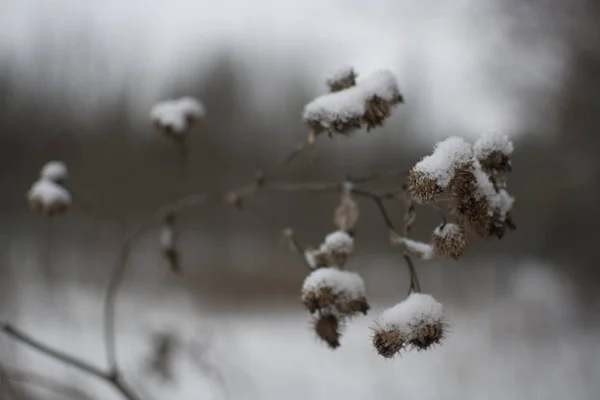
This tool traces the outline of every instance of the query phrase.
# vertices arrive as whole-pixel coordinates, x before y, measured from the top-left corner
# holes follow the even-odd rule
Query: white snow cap
[[[352,87],[341,91],[327,94],[318,97],[304,107],[303,118],[304,121],[319,121],[322,127],[327,130],[331,128],[335,122],[346,122],[360,118],[366,113],[366,105],[369,100],[376,96],[388,101],[392,102],[396,100],[399,94],[399,87],[395,76],[389,70],[380,70],[373,73]]]
[[[390,233],[390,239],[391,243],[400,247],[409,255],[424,260],[429,260],[434,258],[435,253],[433,247],[429,244],[413,240],[406,237],[401,236],[395,233]]]
[[[157,103],[150,111],[150,117],[153,122],[163,127],[169,128],[176,133],[184,133],[189,127],[189,122],[191,119],[202,118],[205,114],[205,109],[202,103],[198,100],[189,96],[178,99],[168,100]]]
[[[445,224],[438,226],[434,231],[434,235],[443,238],[458,236],[463,234],[462,230],[458,225],[451,223],[445,223]]]
[[[321,251],[333,254],[335,253],[342,254],[349,254],[353,251],[354,247],[354,239],[346,232],[340,230],[331,233],[326,236],[324,242],[321,246]]]
[[[395,329],[403,336],[405,341],[409,341],[413,339],[413,333],[415,328],[423,324],[439,325],[444,319],[444,312],[442,304],[436,301],[434,297],[428,294],[418,293],[411,293],[405,300],[388,309],[384,310],[376,322],[380,326],[385,329]]]
[[[71,197],[68,191],[60,185],[48,179],[40,179],[33,184],[27,195],[28,201],[40,202],[45,207],[49,207],[57,205],[69,205],[71,202]]]
[[[435,145],[433,153],[425,157],[415,165],[414,170],[418,172],[425,178],[433,180],[443,189],[447,188],[454,174],[455,168],[470,161],[472,157],[472,152],[471,145],[461,138],[456,136],[452,136]]]
[[[498,152],[506,156],[510,156],[513,151],[513,144],[505,134],[493,133],[485,133],[477,140],[473,146],[474,156],[479,160],[485,160],[488,156],[494,152]]]
[[[346,271],[333,267],[321,268],[314,271],[306,277],[302,289],[303,293],[320,290],[318,289],[325,287],[331,288],[334,294],[343,294],[352,298],[357,298],[364,297],[366,292],[364,282],[360,275],[354,272]]]
[[[56,182],[66,181],[68,177],[68,171],[67,167],[65,163],[61,161],[50,161],[43,166],[40,172],[40,179],[47,179]]]

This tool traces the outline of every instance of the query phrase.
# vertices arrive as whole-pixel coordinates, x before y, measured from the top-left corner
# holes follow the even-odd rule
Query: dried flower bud
[[[182,135],[189,131],[195,123],[204,117],[205,113],[205,109],[202,103],[196,99],[190,96],[172,100],[168,100],[158,103],[151,109],[150,116],[152,121],[158,129],[169,137],[177,139]]]
[[[40,179],[32,185],[31,189],[28,191],[27,196],[30,207],[32,210],[46,216],[50,217],[63,214],[67,211],[71,204],[71,196],[68,190],[59,184],[49,179]]]
[[[347,89],[356,85],[356,79],[357,75],[352,67],[348,66],[339,69],[330,74],[326,80],[326,83],[332,93]]]
[[[472,150],[470,145],[461,138],[454,136],[441,142],[437,143],[432,154],[425,157],[415,165],[409,173],[409,179],[411,186],[411,193],[414,199],[420,203],[430,203],[435,200],[435,196],[443,192],[450,184],[456,168],[468,163],[472,156]]]
[[[457,259],[463,255],[467,243],[464,232],[460,226],[450,223],[443,223],[434,230],[432,238],[432,247],[436,254],[454,259]]]
[[[374,347],[380,355],[386,358],[392,358],[400,353],[405,348],[405,343],[397,329],[391,328],[384,329],[378,326],[373,329],[374,333],[372,338]]]
[[[369,310],[369,306],[367,302],[364,282],[361,277],[357,273],[341,270],[337,268],[322,268],[314,271],[305,279],[302,290],[302,301],[311,314],[318,310],[323,311],[330,311],[334,309],[339,313],[346,316],[351,316],[360,313],[364,314]]]
[[[490,176],[484,172],[479,162],[475,160],[465,166],[457,168],[451,184],[454,203],[454,212],[457,216],[462,221],[476,233],[483,237],[496,236],[501,239],[511,222],[507,223],[506,217],[511,208],[514,201],[504,189],[497,190]]]
[[[336,209],[334,215],[334,223],[337,228],[341,231],[349,232],[352,231],[356,224],[360,215],[359,207],[355,200],[352,198],[351,194],[343,193],[341,197],[340,203]]]
[[[513,145],[506,134],[488,133],[481,136],[476,142],[473,147],[475,157],[480,163],[484,171],[488,173],[501,173],[510,172],[512,168],[510,158],[513,151]]]
[[[315,332],[319,338],[325,342],[331,349],[335,349],[340,346],[339,340],[341,336],[341,322],[340,318],[333,314],[328,313],[324,313],[319,315],[314,321],[314,328]]]
[[[418,350],[425,350],[436,344],[440,343],[444,338],[447,327],[442,304],[436,301],[431,295],[419,293],[412,293],[404,301],[384,311],[376,322],[375,333],[373,343],[380,354],[388,358],[402,349],[405,344],[410,345]]]
[[[392,106],[402,102],[402,99],[395,76],[389,71],[384,70],[375,72],[354,86],[347,89],[324,95],[317,98],[305,106],[303,114],[303,119],[315,136],[326,131],[330,136],[335,133],[348,135],[365,126],[369,129],[381,125],[390,114],[390,110]]]
[[[428,260],[432,259],[435,255],[434,251],[432,246],[426,243],[415,241],[397,234],[395,231],[390,231],[390,241],[392,245],[400,247],[403,251],[406,254],[413,257],[424,260]]]
[[[331,255],[333,264],[340,266],[344,266],[348,257],[352,252],[354,248],[354,239],[347,232],[341,231],[336,231],[326,236],[324,241],[320,248],[321,252]]]

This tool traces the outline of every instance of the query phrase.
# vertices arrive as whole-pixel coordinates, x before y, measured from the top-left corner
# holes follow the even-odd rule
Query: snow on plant
[[[62,162],[58,161],[51,161],[44,165],[40,171],[40,178],[35,182],[27,193],[27,197],[29,205],[32,210],[45,216],[51,217],[63,214],[67,211],[71,204],[71,195],[64,185],[68,177],[68,173],[66,165]]]
[[[205,110],[204,106],[199,100],[189,96],[176,99],[172,99],[163,101],[156,104],[150,111],[150,118],[157,128],[168,136],[176,138],[180,137],[189,131],[195,123],[205,117]]]
[[[302,246],[294,231],[288,227],[283,233],[283,243],[300,258],[308,270],[301,292],[301,301],[311,315],[315,334],[332,349],[340,347],[343,329],[352,319],[369,311],[364,282],[358,273],[345,270],[353,255],[360,211],[357,199],[370,201],[378,210],[392,245],[400,249],[409,274],[408,293],[399,303],[383,312],[375,322],[372,344],[383,357],[389,358],[409,349],[425,350],[439,344],[448,332],[443,306],[429,294],[423,294],[413,259],[428,260],[437,256],[458,259],[466,252],[468,232],[486,238],[494,236],[501,238],[514,227],[511,214],[515,199],[507,192],[507,173],[511,171],[512,144],[505,135],[485,134],[472,146],[463,139],[453,136],[436,144],[432,154],[420,159],[408,173],[372,174],[362,178],[347,178],[342,182],[286,182],[270,180],[277,174],[258,171],[250,183],[219,194],[195,193],[161,206],[138,226],[133,228],[123,236],[119,259],[110,278],[104,308],[104,338],[108,367],[100,367],[81,359],[74,358],[38,341],[6,322],[0,321],[1,332],[52,357],[101,379],[128,400],[142,399],[124,382],[118,361],[115,311],[116,299],[136,241],[159,221],[163,224],[160,233],[160,251],[173,272],[179,272],[182,264],[176,233],[175,220],[179,213],[216,201],[242,211],[251,210],[246,199],[266,189],[270,192],[333,192],[342,195],[333,213],[334,228],[317,248]],[[327,82],[331,92],[316,99],[305,106],[301,119],[312,129],[307,142],[294,149],[281,165],[287,164],[303,151],[314,148],[315,136],[323,132],[347,134],[361,128],[371,129],[382,124],[390,115],[392,107],[403,101],[395,76],[386,69],[376,72],[357,82],[353,68],[345,68],[330,76]],[[51,216],[65,212],[71,203],[71,196],[65,185],[68,176],[66,167],[62,162],[53,161],[45,165],[26,196],[33,211]],[[195,98],[186,97],[159,103],[150,112],[153,123],[168,136],[183,144],[185,136],[193,124],[204,116],[204,106]],[[417,212],[417,202],[430,206],[442,213],[442,223],[435,228],[428,243],[409,237]],[[386,177],[397,177],[392,187],[386,190],[374,191],[363,185]],[[399,201],[404,204],[404,215],[400,219],[388,212],[386,203]],[[456,220],[448,222],[444,214],[444,206],[448,206]]]
[[[57,183],[65,184],[68,178],[68,171],[67,167],[65,163],[61,161],[50,161],[43,166],[40,172],[40,179],[45,179],[50,180]]]
[[[444,339],[447,328],[443,306],[430,295],[421,293],[411,293],[405,300],[386,310],[380,315],[373,330],[373,345],[381,356],[388,358],[393,357],[405,349],[414,348],[418,350],[426,350],[439,343]]]
[[[463,254],[467,244],[464,231],[460,226],[452,223],[443,223],[434,230],[431,242],[434,252],[438,255],[455,259],[460,258]]]
[[[400,91],[396,78],[389,70],[378,70],[354,85],[344,89],[320,96],[305,106],[303,114],[303,120],[311,129],[310,138],[326,131],[330,136],[335,133],[346,135],[364,127],[370,130],[381,125],[391,114],[392,107],[404,101]]]
[[[366,297],[366,292],[364,282],[359,274],[339,269],[335,267],[328,267],[314,270],[305,279],[302,289],[302,302],[311,314],[317,312],[324,313],[322,312],[336,313],[342,316],[352,316],[359,313],[366,314],[369,308]]]
[[[357,75],[354,70],[351,66],[343,66],[336,70],[331,73],[326,79],[326,83],[332,93],[347,89],[356,85],[356,81]]]

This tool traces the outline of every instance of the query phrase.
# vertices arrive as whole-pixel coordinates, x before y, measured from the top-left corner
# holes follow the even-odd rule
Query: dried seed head
[[[334,315],[329,313],[325,313],[318,316],[314,321],[314,328],[315,332],[319,338],[325,342],[331,349],[335,349],[340,346],[339,340],[341,336],[341,321],[338,317]]]
[[[515,200],[503,189],[498,190],[490,176],[484,172],[479,162],[476,160],[460,168],[457,168],[452,183],[452,196],[454,200],[454,212],[462,222],[480,236],[487,237],[495,236],[501,239],[509,226],[514,226],[510,220],[507,223],[507,216]]]
[[[303,291],[301,299],[303,304],[311,314],[319,310],[323,309],[327,309],[333,306],[335,301],[335,297],[332,287],[323,286],[318,288],[306,291]]]
[[[513,145],[506,135],[493,133],[488,133],[481,136],[476,142],[473,147],[475,157],[481,164],[484,171],[488,173],[504,173],[512,171],[510,158],[513,151]]]
[[[467,243],[464,232],[460,226],[450,223],[443,223],[434,230],[431,243],[436,254],[446,257],[457,259],[463,255]]]
[[[389,71],[383,70],[375,72],[354,86],[343,90],[321,96],[305,106],[303,114],[303,121],[308,124],[315,135],[328,131],[330,136],[335,133],[348,135],[365,126],[369,129],[382,124],[384,119],[390,115],[390,107],[403,101],[395,76]]]
[[[375,332],[380,334],[374,344],[380,354],[386,357],[390,357],[397,353],[404,345],[409,344],[414,348],[421,350],[428,349],[433,345],[441,342],[444,337],[447,327],[444,315],[443,306],[430,295],[419,293],[411,293],[405,300],[382,313],[376,323]]]
[[[431,203],[435,200],[435,196],[442,193],[444,190],[434,179],[428,178],[421,172],[414,169],[409,170],[410,193],[416,202],[424,204]]]
[[[311,314],[318,310],[323,311],[330,311],[336,309],[341,315],[350,316],[360,313],[366,313],[369,308],[366,298],[364,282],[361,277],[357,273],[341,270],[337,268],[322,268],[314,271],[305,279],[302,290],[302,301]]]
[[[454,136],[436,144],[433,153],[425,157],[417,163],[409,173],[409,179],[411,186],[411,191],[415,200],[421,203],[429,203],[433,201],[436,195],[443,192],[450,184],[456,168],[469,162],[472,157],[472,152],[471,145],[459,137]]]
[[[354,239],[346,232],[339,230],[327,235],[321,247],[321,250],[329,253],[334,255],[337,254],[346,256],[352,253],[354,246]]]
[[[179,99],[162,101],[156,104],[150,111],[150,117],[156,128],[171,138],[177,139],[191,129],[193,125],[204,117],[205,113],[205,109],[202,103],[198,100],[192,97],[187,96]]]
[[[357,314],[361,314],[366,315],[370,309],[370,306],[365,296],[357,299],[340,298],[335,303],[336,310],[341,314],[345,316],[352,316]]]
[[[352,67],[346,66],[339,69],[330,74],[328,78],[326,79],[326,83],[332,93],[341,91],[347,89],[356,85],[356,79],[357,75]]]
[[[399,331],[393,327],[385,329],[379,327],[374,328],[373,341],[373,345],[380,355],[386,358],[392,358],[401,352],[405,347],[405,343],[403,340]]]
[[[48,217],[51,217],[63,214],[67,211],[71,204],[71,196],[67,189],[52,180],[46,179],[40,179],[32,185],[31,189],[28,191],[27,196],[30,208],[34,211]]]
[[[348,232],[352,231],[356,224],[358,220],[360,213],[358,205],[355,201],[350,194],[342,194],[340,203],[336,209],[334,215],[334,223],[337,228],[341,231]]]

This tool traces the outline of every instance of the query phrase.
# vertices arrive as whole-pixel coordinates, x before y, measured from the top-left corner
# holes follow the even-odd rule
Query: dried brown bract
[[[345,316],[353,316],[357,314],[361,314],[366,315],[370,309],[370,306],[367,301],[366,297],[361,297],[357,299],[345,299],[343,298],[335,302],[335,306],[337,311],[341,314]]]
[[[459,259],[463,254],[467,244],[465,234],[462,228],[456,224],[444,223],[436,228],[433,233],[431,243],[436,254],[453,259]]]
[[[341,320],[335,315],[329,313],[325,313],[319,315],[314,321],[314,330],[318,338],[324,341],[331,349],[335,349],[340,346],[341,328]]]
[[[311,314],[321,309],[327,309],[333,306],[336,299],[336,295],[334,293],[332,287],[323,286],[314,289],[303,292],[301,300],[304,305]]]
[[[332,93],[341,91],[347,89],[356,85],[356,81],[357,75],[352,67],[345,67],[338,70],[333,73],[326,79],[326,83]]]
[[[444,189],[438,185],[438,183],[433,179],[424,176],[424,174],[414,169],[411,169],[408,176],[411,196],[419,203],[426,204],[431,203],[435,200],[435,196],[442,193]]]
[[[405,343],[402,338],[400,332],[396,329],[391,328],[385,329],[380,327],[376,327],[372,338],[373,342],[373,345],[379,354],[385,358],[392,358],[399,354],[405,347]]]
[[[440,344],[445,337],[446,328],[446,324],[443,320],[431,322],[422,321],[414,327],[411,336],[409,343],[412,347],[420,351],[422,350],[426,350],[437,344]]]

